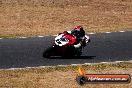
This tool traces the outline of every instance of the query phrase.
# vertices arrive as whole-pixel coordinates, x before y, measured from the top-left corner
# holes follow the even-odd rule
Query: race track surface
[[[43,51],[50,46],[54,42],[54,38],[53,36],[49,36],[41,38],[35,37],[23,39],[0,39],[0,69],[17,68],[31,67],[46,66],[66,65],[76,64],[93,63],[106,62],[123,61],[127,61],[132,60],[132,32],[122,32],[124,33],[118,32],[114,32],[112,33],[96,33],[98,34],[89,35],[91,39],[91,42],[85,47],[83,51],[83,55],[79,58],[58,58],[60,57],[51,59],[43,58]]]

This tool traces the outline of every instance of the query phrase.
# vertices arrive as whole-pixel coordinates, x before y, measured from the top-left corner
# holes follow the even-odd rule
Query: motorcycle
[[[76,40],[76,39],[73,35],[69,34],[60,34],[56,37],[55,38],[54,44],[45,50],[43,54],[43,57],[48,58],[53,57],[51,56],[55,56],[70,57],[81,56],[82,52],[82,49],[75,49],[73,45],[75,44]],[[89,42],[90,42],[89,36],[85,35],[85,38],[83,39],[83,43],[86,44]]]

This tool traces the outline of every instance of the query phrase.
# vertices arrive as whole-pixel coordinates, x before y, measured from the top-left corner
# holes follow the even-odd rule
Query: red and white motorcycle
[[[80,56],[82,54],[82,50],[78,49],[78,50],[74,48],[73,44],[74,45],[76,41],[76,39],[73,35],[69,34],[61,34],[56,37],[55,38],[54,44],[50,47],[45,50],[43,54],[43,57],[48,58],[53,57],[51,56],[56,56],[71,57]],[[85,35],[85,39],[84,37],[83,41],[84,46],[82,45],[83,48],[89,41],[90,43],[90,39],[89,36]]]

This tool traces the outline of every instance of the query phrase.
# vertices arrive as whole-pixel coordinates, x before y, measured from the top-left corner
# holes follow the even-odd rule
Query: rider
[[[73,45],[75,49],[80,49],[81,51],[82,47],[84,47],[86,45],[85,40],[85,32],[82,26],[78,25],[80,26],[76,26],[73,30],[69,31],[64,31],[63,34],[70,34],[76,38],[76,43]]]

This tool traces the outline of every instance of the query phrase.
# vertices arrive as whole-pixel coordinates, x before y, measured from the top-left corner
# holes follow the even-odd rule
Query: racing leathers
[[[74,45],[73,45],[75,49],[83,50],[81,49],[86,46],[86,38],[87,38],[89,37],[85,35],[83,36],[76,36],[71,34],[71,31],[65,31],[62,33],[60,34],[70,34],[75,37],[76,41]]]

